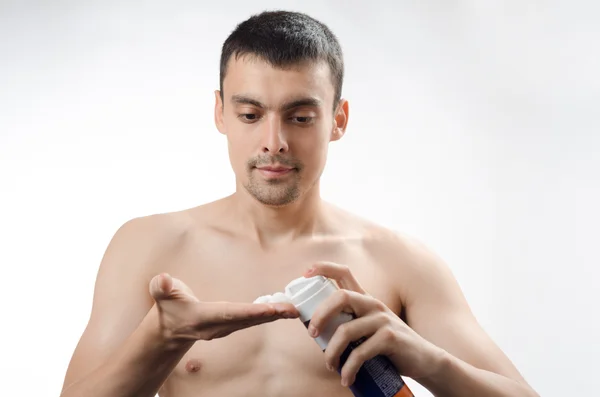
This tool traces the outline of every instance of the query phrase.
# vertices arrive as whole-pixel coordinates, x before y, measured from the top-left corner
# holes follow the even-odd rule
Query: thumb
[[[157,301],[165,299],[169,297],[173,288],[173,280],[171,276],[167,273],[163,273],[153,277],[149,284],[149,288],[151,296]]]

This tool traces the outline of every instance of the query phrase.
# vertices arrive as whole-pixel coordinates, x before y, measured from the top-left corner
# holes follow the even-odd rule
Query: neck
[[[296,202],[280,207],[267,206],[259,202],[246,191],[243,187],[239,187],[235,193],[229,197],[231,204],[230,208],[235,212],[244,234],[250,234],[249,237],[259,242],[260,246],[268,246],[292,241],[299,237],[314,235],[320,227],[323,202],[322,203],[318,182],[311,189],[303,194]]]

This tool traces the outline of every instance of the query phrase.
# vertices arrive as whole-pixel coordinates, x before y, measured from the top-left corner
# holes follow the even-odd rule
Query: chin
[[[253,186],[247,187],[247,190],[253,198],[262,204],[271,207],[283,207],[295,203],[300,197],[300,193],[298,189],[294,187],[290,187],[280,186],[276,187],[272,185],[268,185],[266,186]]]
[[[298,200],[298,197],[290,197],[292,198],[286,197],[282,198],[276,197],[278,198],[272,197],[256,197],[255,195],[255,199],[262,204],[269,207],[278,208],[284,207],[290,205],[294,203]]]

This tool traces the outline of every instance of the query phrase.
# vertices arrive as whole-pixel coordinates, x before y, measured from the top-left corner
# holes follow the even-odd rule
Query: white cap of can
[[[285,289],[285,293],[292,303],[296,307],[299,312],[301,321],[307,325],[320,304],[339,289],[333,281],[323,276],[317,276],[309,278],[301,277],[290,282]],[[328,343],[338,326],[353,319],[352,315],[348,313],[341,313],[329,321],[324,328],[320,330],[320,334],[315,339],[316,341],[323,350],[327,347]]]
[[[285,294],[291,301],[298,310],[300,314],[300,319],[304,322],[310,320],[316,310],[318,305],[339,289],[329,278],[321,276],[309,277],[311,278],[300,277],[290,282],[285,288]]]

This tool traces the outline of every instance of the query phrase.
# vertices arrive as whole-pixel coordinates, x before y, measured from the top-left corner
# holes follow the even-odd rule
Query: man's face
[[[260,202],[270,206],[281,206],[291,203],[313,187],[320,178],[326,162],[328,143],[341,137],[346,127],[348,112],[347,101],[342,101],[335,112],[333,108],[334,90],[328,65],[324,63],[310,63],[283,70],[275,68],[255,57],[241,57],[230,60],[223,84],[224,99],[221,103],[220,93],[216,92],[215,120],[219,131],[227,136],[230,160],[238,183]]]

